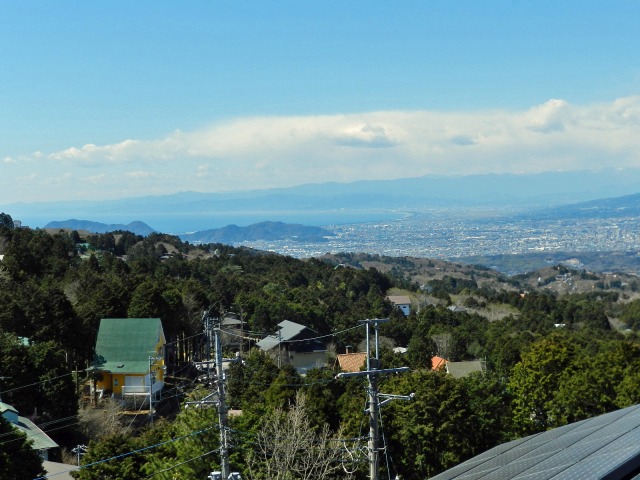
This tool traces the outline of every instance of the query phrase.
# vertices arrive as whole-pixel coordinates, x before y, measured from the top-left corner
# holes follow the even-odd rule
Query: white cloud
[[[148,178],[153,176],[153,173],[148,171],[131,171],[133,172],[128,172],[124,174],[125,176],[129,178],[140,179]]]
[[[129,189],[136,194],[169,193],[184,190],[216,191],[279,187],[330,181],[347,182],[366,179],[401,178],[429,174],[458,175],[482,173],[520,173],[632,166],[640,165],[640,95],[600,104],[573,105],[562,99],[553,99],[523,111],[438,112],[432,111],[387,111],[337,115],[239,118],[190,132],[177,130],[162,138],[150,141],[129,139],[110,145],[89,144],[43,155],[39,152],[17,163],[43,166],[37,170],[40,178],[63,165],[68,172],[78,167],[101,170],[86,180],[110,191],[102,191],[102,198],[128,189],[127,182],[133,182]],[[15,163],[11,157],[5,157],[3,163]]]
[[[209,165],[204,164],[202,165],[198,165],[197,167],[197,171],[196,176],[200,178],[207,177],[209,174]]]
[[[569,105],[565,100],[552,99],[543,104],[532,108],[523,115],[523,124],[530,130],[544,133],[553,132],[559,132],[565,130],[565,122],[570,121],[571,117],[569,109]]]
[[[100,183],[106,178],[106,174],[102,173],[99,174],[90,176],[85,179],[90,183],[95,185]]]

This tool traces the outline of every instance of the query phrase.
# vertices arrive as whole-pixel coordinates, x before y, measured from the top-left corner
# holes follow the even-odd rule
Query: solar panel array
[[[432,480],[514,480],[544,480],[621,479],[640,478],[640,404],[520,439],[495,447],[432,478]]]

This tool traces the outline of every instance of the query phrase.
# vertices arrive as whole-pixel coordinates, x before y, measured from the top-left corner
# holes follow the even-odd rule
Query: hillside
[[[636,293],[640,286],[638,275],[621,272],[594,273],[570,265],[552,264],[516,276],[508,276],[496,270],[477,264],[453,262],[444,260],[408,257],[390,257],[360,253],[356,254],[326,254],[320,258],[336,265],[342,265],[365,269],[374,268],[395,278],[400,278],[420,286],[426,285],[431,281],[452,278],[475,282],[478,288],[504,289],[514,291],[550,291],[562,294],[583,293],[612,290],[620,292],[625,291],[629,297],[637,297]]]
[[[244,227],[233,225],[229,225],[223,228],[213,229],[178,235],[183,240],[194,244],[205,243],[226,243],[231,244],[246,241],[269,240],[291,240],[299,242],[323,242],[328,237],[334,236],[333,232],[321,227],[308,226],[297,224],[288,224],[281,222],[276,222],[266,221]]]
[[[138,457],[137,470],[153,473],[176,467],[176,477],[204,479],[212,467],[208,462],[192,472],[190,460],[208,455],[219,441],[215,409],[178,408],[211,397],[209,387],[201,383],[202,360],[210,357],[203,329],[203,313],[226,315],[242,330],[224,342],[225,356],[242,358],[230,363],[225,378],[228,406],[243,413],[229,418],[234,458],[243,476],[250,476],[247,463],[264,428],[288,406],[306,401],[313,424],[349,442],[361,440],[362,406],[366,396],[361,378],[338,377],[337,356],[352,348],[361,355],[366,346],[365,319],[389,319],[380,325],[380,369],[410,367],[406,372],[385,379],[381,386],[388,395],[414,395],[409,403],[393,402],[384,409],[386,448],[397,460],[402,478],[420,480],[453,465],[443,457],[461,461],[509,439],[559,426],[640,402],[640,364],[638,279],[632,275],[596,274],[555,264],[525,275],[508,276],[486,267],[434,259],[347,253],[303,260],[245,247],[232,247],[218,243],[195,246],[170,235],[154,233],[144,237],[129,232],[79,235],[64,231],[0,227],[0,374],[3,378],[3,399],[20,411],[56,426],[50,434],[68,450],[82,442],[90,446],[83,462],[93,466],[80,471],[82,480],[101,477],[105,459],[156,444],[158,451]],[[87,374],[82,365],[92,365],[98,329],[102,318],[160,318],[166,341],[163,396],[154,409],[165,420],[151,423],[146,413],[114,391],[78,412],[79,401],[88,402],[71,373]],[[308,337],[286,342],[274,349],[252,348],[283,330],[284,319],[310,330],[326,347],[326,356],[301,373],[291,354],[308,355]],[[484,373],[460,378],[448,372],[431,370],[435,354],[453,365],[473,363]],[[202,442],[186,442],[190,448],[173,450],[163,439],[183,437],[185,432],[203,433]],[[411,311],[407,317],[387,299],[390,294],[411,297]],[[437,444],[444,455],[425,457],[425,470],[416,472],[414,458]],[[131,467],[121,463],[109,464],[110,475],[131,479]],[[366,478],[359,458],[348,458],[356,479]],[[115,435],[105,435],[105,418]],[[88,376],[77,379],[89,386],[94,380]],[[122,416],[108,413],[123,408]]]

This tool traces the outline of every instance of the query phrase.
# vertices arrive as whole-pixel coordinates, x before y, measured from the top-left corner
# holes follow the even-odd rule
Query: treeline
[[[77,414],[78,396],[72,370],[83,371],[91,361],[100,317],[161,317],[168,342],[200,334],[203,309],[241,314],[251,332],[269,334],[284,318],[311,327],[326,338],[334,352],[343,352],[346,345],[363,347],[364,331],[357,321],[369,318],[391,318],[381,329],[381,367],[409,366],[412,372],[384,379],[380,386],[382,392],[399,395],[416,394],[413,402],[394,401],[383,408],[383,429],[388,461],[382,467],[407,479],[424,479],[504,441],[639,402],[640,353],[635,332],[623,335],[611,327],[609,318],[616,316],[634,330],[638,324],[639,302],[623,301],[619,291],[560,296],[546,291],[500,290],[478,286],[474,279],[446,278],[426,283],[436,304],[423,304],[406,318],[384,298],[391,287],[402,287],[419,297],[425,292],[395,271],[388,275],[374,269],[347,268],[313,259],[305,260],[219,244],[193,246],[172,236],[157,234],[141,237],[124,231],[81,237],[78,233],[17,229],[3,220],[0,229],[0,373],[3,399],[25,414],[52,421]],[[330,450],[340,454],[326,478],[367,478],[361,451],[366,444],[365,385],[359,379],[336,380],[332,368],[317,370],[302,378],[287,364],[279,368],[268,356],[254,350],[230,368],[227,379],[230,405],[244,413],[232,419],[232,464],[247,478],[264,478],[277,470],[264,436],[303,407],[308,424],[299,428],[308,437],[328,430]],[[171,421],[160,421],[134,435],[124,431],[87,438],[74,426],[51,433],[53,437],[70,447],[77,441],[92,440],[85,464],[162,443],[159,447],[77,472],[78,478],[175,478],[205,478],[219,459],[215,447],[219,434],[213,409],[186,409]],[[438,354],[452,361],[483,359],[486,371],[460,380],[431,369],[431,357]],[[204,397],[205,391],[174,391],[173,404]],[[487,312],[496,305],[511,313],[491,322]],[[467,306],[466,312],[447,309],[455,300]],[[393,353],[396,346],[408,348],[405,354]],[[304,478],[303,473],[271,478]]]

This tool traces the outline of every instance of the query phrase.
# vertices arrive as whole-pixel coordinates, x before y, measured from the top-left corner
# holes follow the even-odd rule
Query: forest
[[[239,414],[229,417],[231,467],[245,479],[368,478],[367,447],[366,383],[363,378],[336,378],[335,355],[350,345],[363,352],[366,345],[362,319],[389,318],[380,328],[381,368],[410,367],[410,372],[380,378],[379,391],[397,395],[415,394],[412,401],[391,401],[381,409],[381,478],[425,479],[503,442],[638,403],[640,399],[640,352],[637,329],[640,325],[640,301],[636,296],[637,285],[601,283],[591,291],[564,294],[523,284],[517,277],[505,279],[504,287],[482,285],[479,280],[487,272],[478,266],[466,278],[442,277],[422,285],[403,274],[401,258],[392,272],[343,265],[326,259],[301,259],[220,244],[192,245],[173,236],[155,233],[144,237],[123,231],[100,234],[15,228],[6,213],[0,217],[0,391],[3,401],[33,419],[62,447],[59,460],[76,460],[69,452],[80,443],[88,445],[80,469],[72,474],[79,479],[204,479],[219,466],[219,429],[216,408],[184,408],[211,393],[207,385],[196,383],[193,368],[176,355],[167,373],[175,381],[167,388],[153,424],[124,414],[117,402],[107,401],[95,408],[82,402],[82,387],[87,381],[100,318],[161,318],[168,343],[197,353],[203,344],[202,311],[236,312],[255,336],[274,332],[278,323],[286,319],[308,326],[325,339],[331,353],[326,365],[302,375],[255,348],[242,352],[242,361],[231,364],[226,376],[228,402]],[[42,466],[26,441],[0,418],[0,477],[5,478],[42,478]],[[485,370],[459,379],[431,368],[435,354],[453,361],[482,359]],[[386,299],[391,290],[427,298],[406,317]],[[448,308],[453,303],[467,306],[460,312]],[[498,309],[503,312],[499,318],[488,314]],[[393,350],[405,346],[404,354]]]

